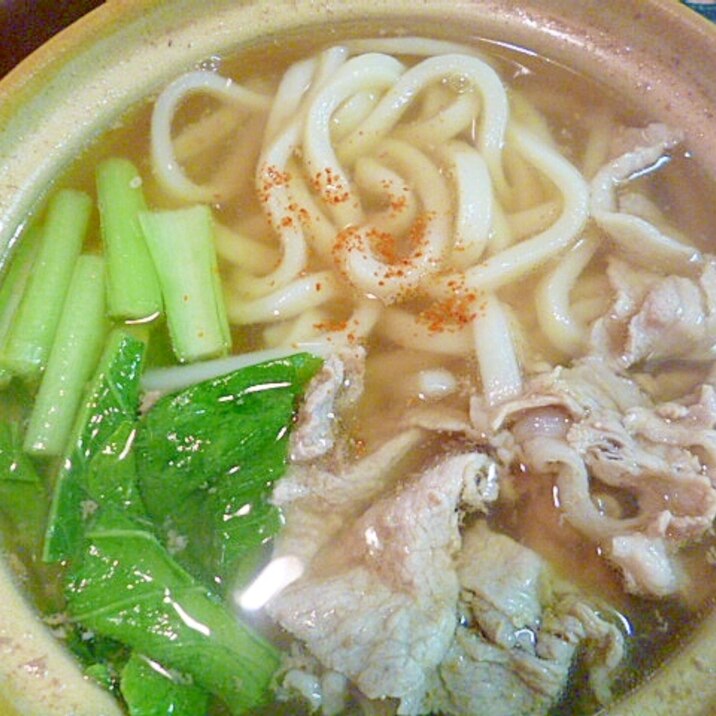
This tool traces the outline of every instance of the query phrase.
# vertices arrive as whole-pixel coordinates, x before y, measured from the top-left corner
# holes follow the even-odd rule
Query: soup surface
[[[683,145],[679,129],[653,122],[591,82],[528,52],[487,43],[465,45],[423,38],[351,39],[310,54],[298,43],[207,61],[117,122],[57,181],[4,268],[0,305],[0,521],[5,555],[31,600],[86,675],[110,690],[126,713],[587,714],[613,702],[659,667],[710,607],[714,585],[712,521],[716,512],[716,396],[712,387],[716,338],[716,264],[711,251],[716,195]]]

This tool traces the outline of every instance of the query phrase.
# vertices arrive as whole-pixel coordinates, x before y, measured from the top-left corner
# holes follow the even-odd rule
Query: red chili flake
[[[325,169],[316,173],[312,178],[311,183],[315,191],[320,194],[324,201],[329,204],[335,205],[346,202],[350,199],[350,191],[345,185],[341,177],[333,171],[330,167],[326,167]]]
[[[402,211],[407,207],[407,197],[403,196],[397,196],[391,193],[389,196],[389,203],[390,207],[394,214],[397,214]]]
[[[390,264],[394,263],[398,260],[397,249],[397,240],[395,236],[389,232],[384,232],[372,227],[368,233],[372,248],[384,262]]]
[[[341,321],[336,320],[336,321],[327,320],[319,323],[314,323],[313,326],[316,330],[323,331],[333,332],[334,331],[342,331],[346,329],[349,323],[345,320]]]
[[[415,221],[411,227],[407,238],[410,245],[417,248],[420,244],[424,244],[426,240],[426,236],[429,224],[435,217],[434,212],[423,212],[417,216]]]
[[[262,203],[266,203],[269,200],[270,194],[275,187],[285,186],[290,181],[290,174],[285,172],[281,172],[279,168],[274,165],[265,165],[261,172],[261,181],[259,193],[259,198]]]
[[[428,328],[430,332],[456,331],[464,327],[473,321],[477,314],[475,308],[476,293],[471,291],[461,294],[455,294],[435,303],[418,314],[417,320]]]

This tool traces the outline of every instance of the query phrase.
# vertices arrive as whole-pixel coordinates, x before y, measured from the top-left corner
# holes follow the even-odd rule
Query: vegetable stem
[[[108,304],[110,316],[122,319],[148,319],[157,315],[161,311],[162,305],[159,283],[139,222],[139,212],[147,209],[141,186],[141,178],[135,166],[127,159],[111,158],[102,162],[97,169],[96,180],[101,232],[107,264]]]
[[[226,354],[230,345],[230,334],[223,297],[221,290],[213,238],[212,216],[209,207],[200,205],[189,208],[170,211],[140,213],[140,221],[157,271],[166,309],[169,329],[175,354],[182,363]]]
[[[63,309],[63,305],[88,226],[92,205],[89,195],[74,190],[61,190],[51,198],[39,252],[25,292],[10,329],[2,360],[3,364],[14,374],[30,381],[38,379],[46,364]]]
[[[0,283],[0,351],[5,344],[15,316],[29,279],[38,250],[41,233],[39,226],[33,226],[25,233],[11,257],[9,266],[3,273]],[[12,376],[11,372],[6,368],[0,366],[0,389],[6,387]]]
[[[104,260],[98,256],[82,255],[77,262],[47,364],[30,418],[24,445],[26,452],[41,455],[59,455],[65,450],[68,439],[86,384],[96,365],[105,335],[106,322],[105,309]]]

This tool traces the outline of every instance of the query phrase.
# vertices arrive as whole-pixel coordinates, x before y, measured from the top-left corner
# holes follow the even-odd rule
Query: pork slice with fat
[[[368,698],[395,698],[400,700],[399,714],[420,714],[429,675],[442,660],[450,645],[456,628],[459,585],[453,560],[460,546],[458,506],[468,486],[475,481],[482,462],[474,452],[447,457],[399,489],[371,505],[318,552],[303,576],[268,603],[269,614],[288,632],[305,643],[309,651],[326,667],[346,675]]]

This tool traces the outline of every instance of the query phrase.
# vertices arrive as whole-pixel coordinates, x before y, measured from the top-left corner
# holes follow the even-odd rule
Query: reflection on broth
[[[173,713],[540,714],[593,713],[631,690],[676,648],[710,605],[714,586],[712,524],[716,509],[716,399],[711,385],[716,334],[716,265],[709,249],[714,192],[683,148],[679,129],[647,122],[606,91],[541,58],[484,42],[471,46],[417,38],[351,40],[310,55],[298,47],[213,61],[178,79],[107,132],[64,176],[16,250],[0,288],[0,525],[8,561],[54,633],[127,713]]]

